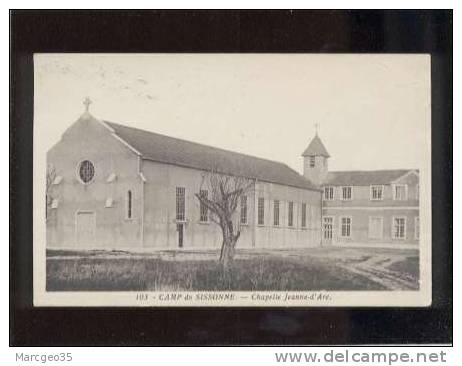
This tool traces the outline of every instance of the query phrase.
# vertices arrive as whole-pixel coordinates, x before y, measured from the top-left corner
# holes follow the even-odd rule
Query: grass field
[[[217,252],[162,252],[146,254],[139,254],[123,252],[89,251],[47,251],[47,291],[211,291],[216,290],[265,291],[365,290],[418,289],[418,251],[414,250],[347,249],[341,248],[316,248],[296,251],[239,251],[229,271],[224,273],[216,260]]]

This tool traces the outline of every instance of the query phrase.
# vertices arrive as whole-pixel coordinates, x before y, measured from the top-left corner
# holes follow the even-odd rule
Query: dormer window
[[[383,186],[381,185],[374,185],[370,187],[370,199],[373,200],[382,200],[383,198]]]
[[[343,186],[345,187],[341,187],[341,199],[344,200],[351,200],[352,198],[352,187],[350,186]]]
[[[393,196],[394,200],[407,200],[407,185],[403,184],[395,184],[393,188]]]
[[[310,168],[316,167],[315,166],[315,156],[310,156],[309,165],[310,163]]]
[[[334,187],[324,187],[324,200],[328,201],[329,200],[333,200],[334,198]]]

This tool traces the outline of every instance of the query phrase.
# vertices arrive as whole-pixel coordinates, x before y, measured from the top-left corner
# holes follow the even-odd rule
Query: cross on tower
[[[316,135],[318,135],[319,125],[317,122],[315,125],[315,131]]]
[[[89,112],[89,107],[92,102],[89,97],[86,97],[83,102],[83,103],[85,107],[85,111],[88,112]]]

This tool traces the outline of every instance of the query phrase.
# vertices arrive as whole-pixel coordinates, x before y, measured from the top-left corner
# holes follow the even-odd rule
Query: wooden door
[[[179,248],[183,248],[184,242],[183,244],[184,238],[184,224],[180,223],[178,225],[177,223],[178,241],[178,246]]]

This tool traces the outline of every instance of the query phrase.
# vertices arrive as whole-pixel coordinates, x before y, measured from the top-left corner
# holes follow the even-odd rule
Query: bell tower
[[[318,135],[317,126],[316,124],[316,132],[315,136],[302,154],[304,161],[304,169],[303,173],[304,177],[311,181],[313,183],[319,186],[326,180],[328,171],[328,160],[330,156]]]

